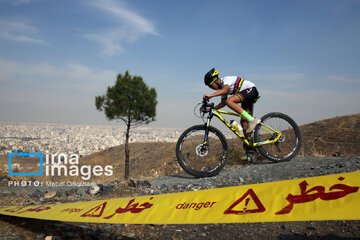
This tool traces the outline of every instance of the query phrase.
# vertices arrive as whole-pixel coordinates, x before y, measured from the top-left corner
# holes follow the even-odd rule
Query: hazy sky
[[[193,116],[193,107],[202,100],[202,95],[213,91],[203,85],[203,75],[214,66],[222,76],[238,75],[255,83],[262,97],[255,107],[255,115],[260,116],[271,111],[279,111],[289,114],[300,124],[342,115],[360,112],[360,0],[271,0],[228,0],[185,0],[179,1],[157,0],[76,0],[66,1],[44,0],[0,0],[0,122],[36,122],[90,124],[105,124],[109,123],[103,112],[98,112],[95,107],[95,96],[104,94],[108,86],[114,84],[117,74],[129,70],[131,75],[140,75],[150,87],[155,87],[158,93],[157,121],[151,126],[164,127],[187,127],[200,121]]]

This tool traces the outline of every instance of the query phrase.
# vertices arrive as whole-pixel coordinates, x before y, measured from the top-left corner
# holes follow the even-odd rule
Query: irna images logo
[[[9,176],[43,176],[43,153],[18,153],[18,151],[13,152],[15,153],[9,153],[8,156],[8,172]],[[12,159],[16,157],[39,157],[39,168],[40,166],[39,172],[13,172],[12,166]]]
[[[109,165],[104,166],[98,165],[93,166],[89,165],[79,165],[79,158],[78,154],[70,154],[68,155],[63,153],[57,154],[50,154],[46,150],[45,157],[45,164],[43,160],[45,154],[41,153],[19,153],[17,150],[13,153],[9,153],[8,158],[9,159],[8,164],[9,164],[8,168],[9,176],[44,176],[44,172],[46,176],[80,176],[84,180],[89,180],[93,176],[102,176],[100,175],[113,176],[113,166]],[[22,157],[39,157],[39,163],[34,163],[39,166],[39,172],[27,172],[21,171],[21,168],[18,168],[15,172],[13,168],[15,166],[14,161],[15,158],[18,159]]]

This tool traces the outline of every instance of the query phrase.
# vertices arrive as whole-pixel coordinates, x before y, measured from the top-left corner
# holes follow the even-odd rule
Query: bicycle
[[[176,148],[176,154],[177,160],[185,172],[197,178],[214,176],[218,174],[225,165],[229,155],[229,150],[228,143],[223,133],[215,127],[210,126],[212,118],[215,116],[231,130],[238,138],[244,142],[244,146],[246,146],[247,157],[250,161],[250,153],[247,149],[251,149],[258,152],[266,158],[274,162],[290,161],[299,151],[301,147],[301,134],[296,122],[287,115],[279,112],[272,112],[261,117],[261,121],[255,128],[248,139],[234,128],[230,124],[221,114],[230,115],[240,118],[240,114],[214,109],[214,103],[210,103],[203,101],[200,109],[200,116],[203,120],[205,124],[193,126],[184,131],[177,141]],[[205,116],[208,112],[207,121],[204,121]],[[200,104],[200,103],[195,106],[194,112]]]

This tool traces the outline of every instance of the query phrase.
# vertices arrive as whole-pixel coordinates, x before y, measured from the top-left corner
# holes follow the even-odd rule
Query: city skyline
[[[0,0],[0,122],[25,123],[46,123],[96,125],[118,125],[117,121],[108,121],[103,112],[98,112],[95,107],[95,96],[105,94],[107,87],[114,84],[118,73],[123,73],[127,70],[133,75],[142,76],[147,85],[156,89],[158,94],[157,120],[149,125],[153,127],[185,128],[202,122],[193,115],[194,106],[201,101],[202,95],[213,92],[203,85],[203,75],[214,66],[222,77],[228,75],[238,75],[255,83],[262,97],[255,106],[255,116],[259,117],[269,112],[277,111],[287,113],[300,125],[328,118],[360,112],[360,106],[355,102],[360,102],[360,27],[360,0],[270,1],[231,0],[223,1],[186,1],[177,2],[160,0],[155,2],[118,0],[76,0],[67,2],[40,0]],[[218,97],[214,102],[220,102]]]
[[[0,156],[16,151],[23,152],[37,152],[62,153],[70,154],[75,153],[81,155],[87,155],[116,146],[124,144],[125,140],[125,128],[113,126],[100,126],[64,124],[35,124],[37,123],[24,124],[0,123]],[[130,143],[141,142],[176,142],[183,130],[184,129],[157,128],[144,126],[132,129],[129,141]]]

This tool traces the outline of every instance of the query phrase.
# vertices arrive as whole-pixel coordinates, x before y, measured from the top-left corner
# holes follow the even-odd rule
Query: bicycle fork
[[[209,117],[208,115],[207,120],[205,132],[203,144],[203,148],[209,147],[208,146],[207,141],[208,143],[208,138],[209,130],[211,121],[213,114],[212,116],[212,112],[210,112]]]

